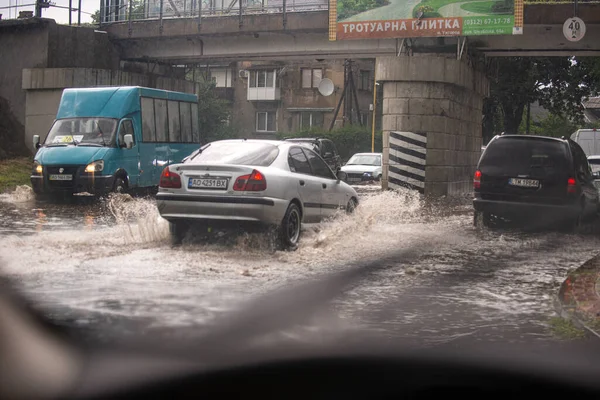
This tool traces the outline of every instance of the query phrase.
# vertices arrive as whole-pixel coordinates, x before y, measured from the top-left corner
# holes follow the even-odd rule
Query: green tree
[[[545,57],[539,58],[525,57],[496,58],[490,76],[491,94],[484,107],[484,139],[491,134],[490,129],[496,129],[496,133],[503,131],[510,133],[518,133],[526,105],[537,101],[545,108],[558,117],[565,117],[577,124],[581,123],[583,119],[583,108],[581,103],[586,97],[597,94],[600,84],[600,65],[598,60],[581,60],[571,57]],[[498,113],[502,119],[501,130],[496,122]]]
[[[226,100],[220,98],[216,90],[216,86],[214,82],[200,79],[197,79],[199,86],[197,94],[199,101],[199,127],[205,142],[238,137],[238,129],[230,124],[231,108],[231,104]]]
[[[91,15],[92,23],[98,25],[100,22],[100,10],[97,10]]]
[[[540,121],[535,121],[531,123],[530,129],[530,133],[536,135],[559,137],[565,136],[566,137],[570,137],[573,132],[583,127],[583,126],[572,121],[568,117],[554,114],[550,114],[545,118]],[[521,130],[524,132],[524,125]]]

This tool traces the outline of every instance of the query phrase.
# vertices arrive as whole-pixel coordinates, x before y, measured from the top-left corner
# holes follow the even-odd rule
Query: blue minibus
[[[157,188],[163,167],[180,161],[199,147],[201,139],[198,124],[198,100],[196,95],[141,87],[68,88],[63,91],[56,118],[43,143],[38,135],[33,136],[33,146],[38,150],[35,156],[31,179],[32,186],[36,194],[66,193],[70,194],[85,193],[99,195],[111,192],[123,192],[139,188]]]

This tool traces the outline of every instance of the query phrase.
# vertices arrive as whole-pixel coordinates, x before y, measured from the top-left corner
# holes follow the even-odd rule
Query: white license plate
[[[360,178],[348,178],[348,182],[359,182],[363,180]]]
[[[514,178],[510,178],[508,183],[513,186],[526,187],[536,188],[539,187],[539,182],[538,180],[528,179]]]
[[[188,188],[208,189],[227,190],[228,179],[203,178],[190,178],[188,184]]]
[[[49,176],[49,180],[60,181],[71,181],[73,180],[73,176],[68,174],[54,174]]]

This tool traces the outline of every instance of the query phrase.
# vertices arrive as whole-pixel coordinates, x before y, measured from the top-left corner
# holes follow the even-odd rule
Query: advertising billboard
[[[330,0],[329,33],[329,40],[429,37],[496,35],[505,35],[522,34],[523,18],[523,0],[355,0]]]

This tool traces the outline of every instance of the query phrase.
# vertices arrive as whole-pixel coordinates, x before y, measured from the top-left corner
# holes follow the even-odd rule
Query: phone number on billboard
[[[513,23],[512,18],[481,18],[479,19],[468,19],[464,20],[464,24],[465,26],[474,25],[492,25],[507,24],[511,24]]]

